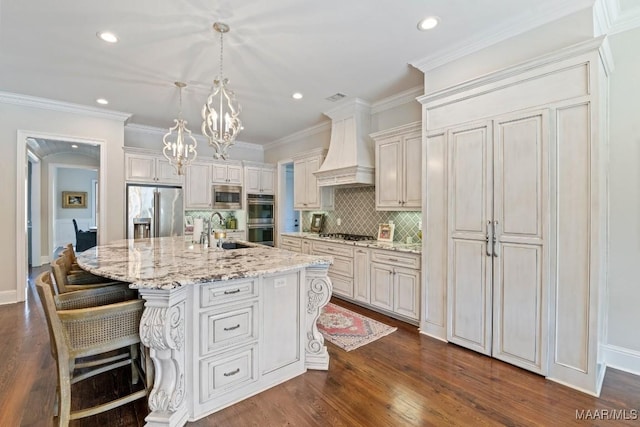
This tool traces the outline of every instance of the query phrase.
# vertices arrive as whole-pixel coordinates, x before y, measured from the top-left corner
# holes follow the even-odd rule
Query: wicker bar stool
[[[124,282],[110,281],[106,278],[99,278],[103,281],[86,281],[78,280],[73,283],[69,282],[72,275],[68,274],[69,272],[66,266],[65,260],[62,256],[51,262],[51,268],[57,289],[57,293],[61,294],[66,292],[82,290],[99,287],[110,286],[123,283]],[[98,278],[100,276],[93,276]]]
[[[124,366],[131,365],[132,371],[132,383],[136,384],[140,377],[136,362],[140,342],[139,333],[139,324],[144,304],[143,300],[121,300],[132,297],[135,291],[129,290],[125,285],[121,285],[70,292],[60,295],[54,295],[50,275],[47,271],[36,278],[36,286],[44,311],[50,336],[51,353],[56,362],[58,382],[57,393],[58,426],[68,426],[69,421],[97,414],[148,396],[146,388],[93,407],[71,411],[71,385],[101,373]]]

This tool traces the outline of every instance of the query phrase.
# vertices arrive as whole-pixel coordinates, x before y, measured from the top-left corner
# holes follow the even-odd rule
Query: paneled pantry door
[[[547,111],[535,111],[504,116],[451,129],[447,132],[449,165],[448,314],[448,341],[542,374],[546,371],[548,292],[549,171]]]

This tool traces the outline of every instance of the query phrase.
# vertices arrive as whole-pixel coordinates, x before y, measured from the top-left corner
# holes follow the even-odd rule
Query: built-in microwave
[[[220,185],[212,185],[212,209],[242,209],[242,186]]]

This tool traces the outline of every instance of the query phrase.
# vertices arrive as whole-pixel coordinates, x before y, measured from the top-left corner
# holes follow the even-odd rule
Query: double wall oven
[[[273,195],[259,194],[247,194],[247,229],[248,241],[259,243],[270,246],[274,246],[274,241],[275,203]]]

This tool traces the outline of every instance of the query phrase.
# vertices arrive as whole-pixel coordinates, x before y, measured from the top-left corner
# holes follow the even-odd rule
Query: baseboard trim
[[[602,350],[604,354],[604,359],[608,367],[621,370],[636,375],[640,375],[640,351],[633,350],[626,348],[607,344],[602,346]]]
[[[0,305],[10,304],[18,302],[17,301],[17,292],[16,290],[13,290],[9,291],[0,291]]]
[[[43,256],[41,256],[40,261],[40,265],[49,264],[50,262],[50,257],[47,255]]]

